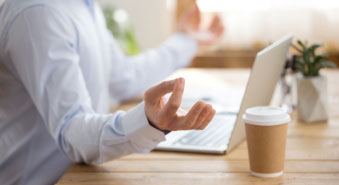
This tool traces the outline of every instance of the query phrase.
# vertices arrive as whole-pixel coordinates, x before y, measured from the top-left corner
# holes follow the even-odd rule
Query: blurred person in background
[[[0,9],[0,184],[5,185],[14,184],[43,185],[56,183],[72,162],[101,163],[133,153],[143,153],[151,151],[159,142],[164,141],[166,132],[174,130],[203,129],[213,118],[215,111],[211,106],[202,102],[197,102],[186,115],[181,116],[177,115],[184,88],[184,79],[180,78],[155,85],[177,69],[188,66],[197,49],[198,45],[212,43],[220,38],[223,28],[220,18],[216,16],[207,30],[203,31],[199,29],[200,21],[200,12],[196,5],[187,10],[181,18],[178,25],[178,31],[160,46],[132,57],[125,56],[108,30],[100,6],[93,0],[61,0],[57,1],[39,0],[6,0]],[[120,101],[132,98],[144,92],[144,101],[129,111],[118,111],[110,114],[110,100]],[[173,93],[167,102],[163,96],[168,93]]]

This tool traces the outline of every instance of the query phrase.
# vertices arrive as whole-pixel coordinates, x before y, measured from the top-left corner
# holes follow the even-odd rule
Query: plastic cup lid
[[[280,125],[281,124],[288,123],[291,119],[289,115],[286,111],[281,108],[277,107],[265,106],[259,106],[261,107],[256,107],[248,108],[243,115],[243,119],[246,123],[255,125],[266,126]]]

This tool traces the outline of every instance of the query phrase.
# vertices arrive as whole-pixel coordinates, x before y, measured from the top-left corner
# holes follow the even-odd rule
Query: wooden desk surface
[[[263,179],[254,177],[249,174],[249,166],[246,142],[244,142],[235,149],[226,155],[217,155],[195,154],[168,152],[153,152],[146,154],[135,154],[97,166],[80,165],[76,164],[71,166],[64,176],[60,180],[57,184],[100,184],[133,185],[160,185],[225,184],[237,184],[241,185],[250,184],[303,184],[307,185],[316,184],[334,184],[339,185],[339,70],[328,70],[323,72],[328,78],[328,83],[330,119],[327,123],[308,124],[298,123],[292,114],[293,120],[289,125],[284,175],[280,177],[271,179]],[[245,86],[249,74],[249,70],[203,69],[184,69],[173,76],[184,76],[186,79],[187,89],[191,86],[209,86],[214,84],[208,79],[217,77],[219,82],[228,85],[241,87]],[[122,109],[128,109],[136,103],[132,102],[119,107]],[[203,76],[206,83],[198,80]]]

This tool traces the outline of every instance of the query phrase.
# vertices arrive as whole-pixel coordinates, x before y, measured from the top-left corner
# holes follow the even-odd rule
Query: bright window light
[[[245,11],[263,11],[267,10],[271,8],[298,8],[307,9],[311,8],[318,9],[331,9],[339,7],[339,0],[198,0],[197,2],[200,9],[204,12],[222,12]]]
[[[228,47],[237,48],[251,47],[257,43],[269,43],[288,33],[292,33],[298,39],[321,42],[328,43],[339,46],[339,0],[196,0],[201,11],[209,15],[210,12],[219,12],[225,25],[225,31],[223,39],[223,43]]]

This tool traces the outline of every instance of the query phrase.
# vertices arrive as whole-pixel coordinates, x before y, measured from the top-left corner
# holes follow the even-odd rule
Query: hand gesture
[[[197,5],[195,3],[192,7],[187,10],[179,20],[178,27],[178,31],[184,32],[185,33],[192,38],[198,41],[198,43],[203,45],[207,44],[211,44],[219,40],[224,32],[224,28],[220,17],[221,16],[215,15],[212,21],[207,30],[200,30],[200,26],[201,22],[200,17],[200,11]]]
[[[200,101],[195,104],[189,111],[186,115],[182,116],[178,115],[177,112],[181,104],[183,94],[184,90],[185,81],[182,77],[177,79],[163,82],[158,85],[151,88],[146,92],[144,96],[145,100],[145,109],[146,115],[150,123],[155,127],[161,130],[169,130],[173,131],[178,130],[189,130],[194,129],[201,130],[205,128],[215,115],[215,111],[211,105],[204,103]],[[171,92],[172,94],[167,102],[165,102],[164,95]]]

